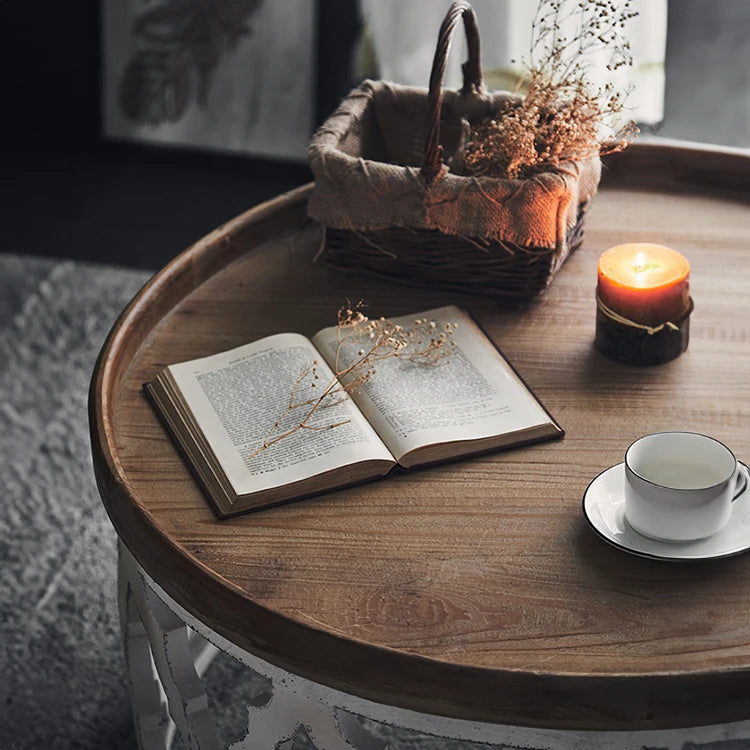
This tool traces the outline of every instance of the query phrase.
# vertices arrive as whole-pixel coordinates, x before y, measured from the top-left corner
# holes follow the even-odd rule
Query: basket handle
[[[424,157],[421,173],[427,185],[431,184],[441,171],[443,164],[443,149],[439,142],[440,118],[442,103],[442,84],[454,29],[459,19],[463,19],[464,27],[468,48],[468,59],[462,64],[463,80],[462,95],[480,91],[482,87],[482,76],[480,60],[480,46],[477,22],[474,10],[466,0],[455,0],[451,5],[441,25],[431,71],[428,96],[428,120],[429,126],[425,143]]]

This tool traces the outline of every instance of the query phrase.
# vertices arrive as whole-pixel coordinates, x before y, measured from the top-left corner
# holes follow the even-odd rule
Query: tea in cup
[[[629,447],[625,456],[625,516],[628,523],[638,533],[651,538],[668,541],[688,541],[710,536],[721,530],[729,521],[733,503],[747,488],[750,479],[748,467],[738,461],[730,449],[717,440],[705,435],[689,432],[661,432],[640,438]]]

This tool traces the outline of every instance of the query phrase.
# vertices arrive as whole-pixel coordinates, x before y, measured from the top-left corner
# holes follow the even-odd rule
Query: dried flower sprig
[[[638,132],[634,123],[619,124],[628,92],[616,90],[612,81],[595,88],[586,80],[593,65],[591,56],[602,51],[608,54],[607,70],[612,71],[631,64],[630,43],[623,37],[623,30],[637,12],[632,9],[632,0],[618,3],[607,0],[540,0],[533,23],[529,60],[522,60],[525,70],[518,85],[526,84],[526,94],[472,129],[465,147],[464,162],[470,174],[516,178],[624,149]],[[565,27],[573,27],[572,33],[564,33]]]
[[[300,430],[323,431],[346,424],[349,420],[318,423],[312,419],[323,410],[340,404],[347,396],[360,388],[375,375],[377,364],[388,359],[397,358],[421,365],[434,366],[449,357],[454,347],[451,337],[458,324],[448,323],[440,330],[435,322],[424,318],[415,319],[412,325],[406,328],[383,317],[371,319],[362,313],[363,302],[341,308],[338,312],[336,349],[334,359],[333,375],[327,383],[321,384],[318,359],[304,366],[291,391],[288,406],[266,435],[261,446],[248,457],[253,458],[263,451]],[[301,418],[288,427],[283,427],[289,416],[300,409]]]

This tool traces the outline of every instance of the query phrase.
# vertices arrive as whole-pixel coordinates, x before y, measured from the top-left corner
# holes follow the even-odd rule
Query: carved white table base
[[[392,746],[370,733],[359,717],[415,733],[413,745],[435,749],[460,747],[461,742],[481,743],[506,750],[538,748],[548,750],[624,750],[706,748],[721,750],[724,742],[743,740],[750,743],[750,721],[690,729],[626,732],[597,732],[542,730],[457,720],[395,708],[352,696],[285,671],[236,646],[204,625],[175,602],[146,574],[121,543],[119,559],[119,605],[135,726],[140,750],[168,750],[176,731],[180,732],[187,747],[197,750],[213,750],[221,745],[201,677],[218,651],[223,651],[272,681],[272,698],[262,706],[248,705],[248,731],[244,738],[231,745],[231,750],[287,750],[302,727],[318,750],[381,750]]]

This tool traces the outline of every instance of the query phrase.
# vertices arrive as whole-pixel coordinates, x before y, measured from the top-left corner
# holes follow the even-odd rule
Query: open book
[[[562,430],[471,317],[457,307],[443,307],[392,321],[407,326],[416,318],[432,320],[441,331],[448,324],[456,324],[448,357],[431,366],[396,357],[378,362],[376,373],[360,388],[314,416],[319,427],[336,424],[330,429],[300,429],[259,451],[273,425],[286,411],[302,370],[315,361],[320,383],[332,378],[338,338],[337,326],[321,330],[311,340],[295,333],[281,333],[218,354],[166,367],[145,388],[221,518],[384,476],[396,466],[408,468],[467,455],[563,436]]]

